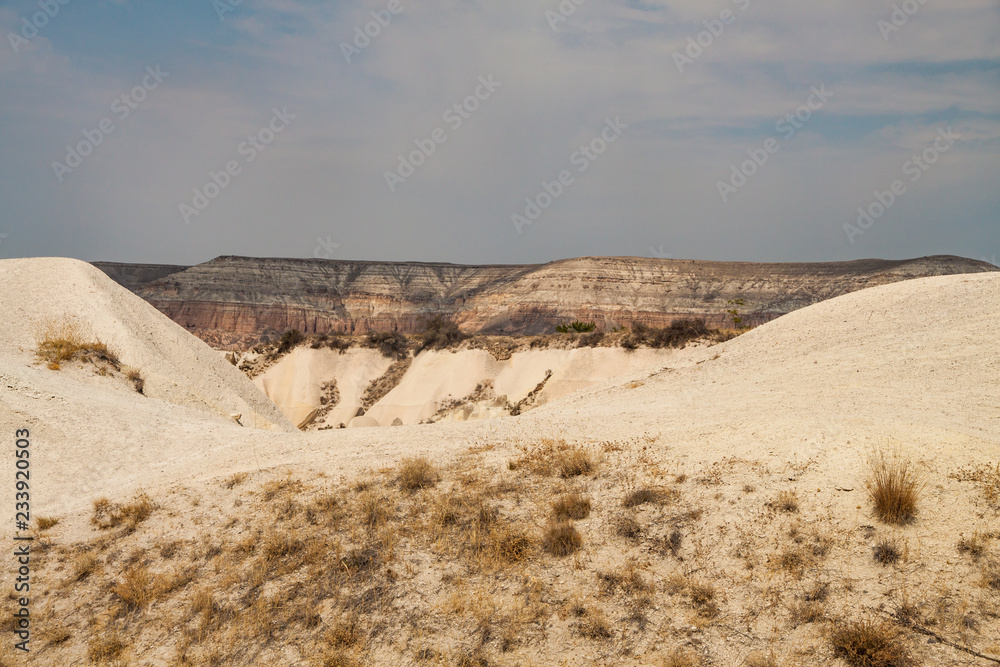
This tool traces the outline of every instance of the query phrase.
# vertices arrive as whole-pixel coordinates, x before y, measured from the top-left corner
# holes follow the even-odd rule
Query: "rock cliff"
[[[99,263],[95,265],[193,333],[217,347],[245,347],[293,328],[306,332],[397,330],[408,334],[419,330],[422,317],[439,314],[455,319],[467,333],[534,334],[550,332],[556,324],[576,319],[595,322],[601,330],[641,323],[662,326],[679,317],[701,316],[717,326],[726,322],[727,300],[742,298],[745,324],[760,324],[807,305],[861,289],[918,277],[1000,270],[988,263],[950,256],[935,256],[909,260],[859,260],[854,262],[774,264],[620,257],[589,257],[556,261],[547,264],[468,266],[443,263],[349,261],[313,259],[275,259],[224,256],[192,267]]]

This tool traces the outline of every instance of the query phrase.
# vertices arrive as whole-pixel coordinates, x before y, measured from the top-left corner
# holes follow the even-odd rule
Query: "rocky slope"
[[[770,264],[618,257],[591,257],[557,261],[542,265],[467,266],[441,263],[344,261],[313,259],[273,259],[224,256],[193,267],[129,265],[98,262],[97,266],[191,332],[218,347],[245,347],[293,328],[306,332],[393,330],[410,333],[420,329],[420,318],[439,313],[455,319],[466,332],[517,334],[550,332],[556,324],[575,319],[596,322],[600,331],[640,322],[661,327],[680,317],[700,316],[717,325],[726,322],[729,299],[745,299],[742,310],[746,324],[759,324],[808,305],[857,290],[913,278],[999,270],[987,263],[947,255],[895,261],[877,259],[830,263]]]

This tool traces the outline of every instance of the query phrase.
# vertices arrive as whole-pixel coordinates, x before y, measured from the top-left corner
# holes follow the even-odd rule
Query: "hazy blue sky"
[[[301,0],[4,0],[0,13],[0,257],[63,255],[89,260],[195,263],[223,254],[521,264],[584,255],[652,255],[721,260],[806,261],[955,254],[995,261],[1000,248],[1000,7],[997,0],[694,1],[494,0],[311,2]],[[872,216],[858,224],[860,206]]]

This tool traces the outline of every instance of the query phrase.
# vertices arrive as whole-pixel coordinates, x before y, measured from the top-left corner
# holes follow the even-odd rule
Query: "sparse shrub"
[[[333,334],[328,340],[324,341],[325,344],[329,349],[334,350],[341,354],[350,348],[350,340],[344,336],[336,334]]]
[[[484,553],[501,564],[510,564],[523,561],[531,553],[532,543],[530,538],[518,528],[508,523],[499,523],[491,527],[488,536],[487,548]]]
[[[328,630],[325,636],[326,641],[335,649],[352,648],[363,643],[365,638],[364,632],[361,626],[360,616],[356,613],[352,613],[341,619]]]
[[[744,667],[778,667],[779,664],[773,652],[767,653],[769,654],[757,653],[752,654],[745,659],[744,663]]]
[[[555,330],[559,333],[585,333],[595,331],[597,324],[592,322],[587,323],[580,321],[573,321],[573,322],[557,326]]]
[[[589,474],[593,471],[596,465],[592,455],[586,450],[575,448],[571,448],[559,452],[555,458],[555,465],[559,475],[564,478],[572,477]]]
[[[869,471],[865,486],[873,506],[876,517],[885,523],[900,525],[911,522],[916,514],[918,502],[922,488],[912,464],[907,460],[902,458],[898,451],[890,454],[882,451],[869,460]]]
[[[679,493],[675,490],[671,489],[657,489],[649,487],[641,487],[630,492],[624,497],[622,503],[624,507],[630,508],[649,503],[660,503],[678,497]]]
[[[716,589],[711,583],[693,581],[688,583],[687,592],[692,602],[698,610],[699,615],[708,618],[713,618],[719,614],[719,610],[716,600]]]
[[[788,572],[796,577],[800,577],[809,560],[803,550],[795,547],[789,547],[782,551],[780,555],[773,562],[774,567]]]
[[[81,581],[89,576],[96,568],[98,563],[97,559],[93,554],[87,553],[81,553],[74,558],[71,565],[72,581]]]
[[[360,520],[363,525],[370,529],[375,529],[388,522],[392,515],[392,505],[389,499],[371,489],[367,489],[360,494],[358,501],[358,507],[360,515]]]
[[[642,527],[633,517],[623,516],[618,519],[615,523],[615,531],[618,536],[630,539],[638,539],[642,533]]]
[[[231,489],[245,481],[248,476],[246,472],[237,472],[227,477],[223,483],[223,486],[228,489]]]
[[[399,469],[399,483],[404,490],[411,491],[432,487],[437,483],[439,477],[436,469],[426,457],[405,458],[401,463]]]
[[[897,562],[901,555],[895,544],[891,540],[885,539],[881,539],[873,548],[873,557],[875,561],[883,565],[889,565]]]
[[[582,538],[573,525],[572,521],[566,520],[555,520],[549,522],[544,530],[543,539],[543,546],[546,551],[556,556],[566,556],[580,549],[582,545]]]
[[[140,371],[131,368],[127,374],[127,378],[133,385],[137,393],[144,394],[144,386],[145,380]]]
[[[296,329],[291,329],[283,333],[279,341],[277,349],[277,354],[285,354],[297,346],[304,341],[304,335]]]
[[[102,663],[117,658],[125,649],[126,645],[117,630],[104,630],[97,633],[89,640],[87,654],[89,659],[95,663]]]
[[[572,493],[559,498],[553,505],[553,511],[556,519],[571,519],[578,520],[587,518],[591,510],[591,503],[590,499],[576,493]]]
[[[467,338],[455,322],[447,319],[439,315],[437,315],[424,322],[421,337],[421,341],[417,353],[427,350],[440,350],[455,346]]]
[[[611,571],[598,571],[597,576],[603,595],[614,595],[618,590],[631,595],[636,595],[651,592],[652,588],[642,576],[641,572],[637,569],[634,562],[622,568]]]
[[[989,536],[977,531],[970,537],[964,537],[959,540],[957,547],[959,553],[970,555],[974,560],[978,560],[983,555]]]
[[[867,620],[858,622],[845,623],[834,629],[830,636],[830,640],[836,655],[843,658],[846,662],[854,667],[907,667],[914,664],[901,638],[900,633],[895,627],[887,623],[873,620]]]
[[[577,630],[582,637],[595,640],[602,639],[610,639],[613,635],[610,623],[602,611],[593,608],[585,609],[581,619],[577,625]]]
[[[665,550],[669,551],[672,556],[679,559],[679,552],[682,541],[682,535],[679,530],[673,529],[667,538],[664,539],[663,544]]]
[[[650,327],[638,322],[633,325],[631,330],[621,341],[621,346],[627,350],[634,350],[643,344],[653,348],[682,348],[688,343],[711,335],[713,330],[709,328],[703,319],[681,319],[673,322],[665,328]]]
[[[1000,590],[1000,562],[996,561],[990,561],[983,567],[982,584],[984,587],[991,588],[995,590]]]
[[[137,566],[126,571],[121,581],[112,590],[125,604],[128,609],[132,610],[140,608],[155,598],[157,591],[156,581],[145,566]]]
[[[604,339],[604,332],[592,332],[580,336],[577,342],[577,348],[590,347],[597,347]]]
[[[688,649],[676,649],[663,659],[663,667],[698,667],[700,660],[694,652]]]
[[[792,627],[798,627],[799,625],[813,623],[821,621],[825,618],[824,606],[818,601],[807,601],[794,601],[789,605],[790,621]]]
[[[43,517],[39,516],[36,520],[39,530],[47,530],[53,527],[59,523],[60,519],[56,517]]]
[[[782,491],[779,495],[777,499],[773,504],[775,508],[785,512],[791,513],[798,512],[799,508],[799,501],[797,496],[794,492]]]
[[[389,332],[380,332],[370,331],[366,337],[365,346],[370,348],[377,349],[384,356],[399,361],[404,359],[408,356],[409,348],[409,342],[405,335],[395,331]]]
[[[154,502],[144,493],[140,492],[132,501],[123,504],[111,503],[106,497],[94,501],[94,515],[90,521],[103,530],[114,528],[123,524],[130,533],[140,523],[148,518],[155,508]]]

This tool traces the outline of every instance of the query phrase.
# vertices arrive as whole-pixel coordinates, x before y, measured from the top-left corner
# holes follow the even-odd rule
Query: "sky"
[[[959,255],[997,263],[1000,246],[1000,8],[999,0],[797,0],[479,0],[314,2],[302,0],[0,0],[0,258],[41,256],[190,265],[222,255],[494,264],[537,263],[578,256],[632,256],[773,262]]]

